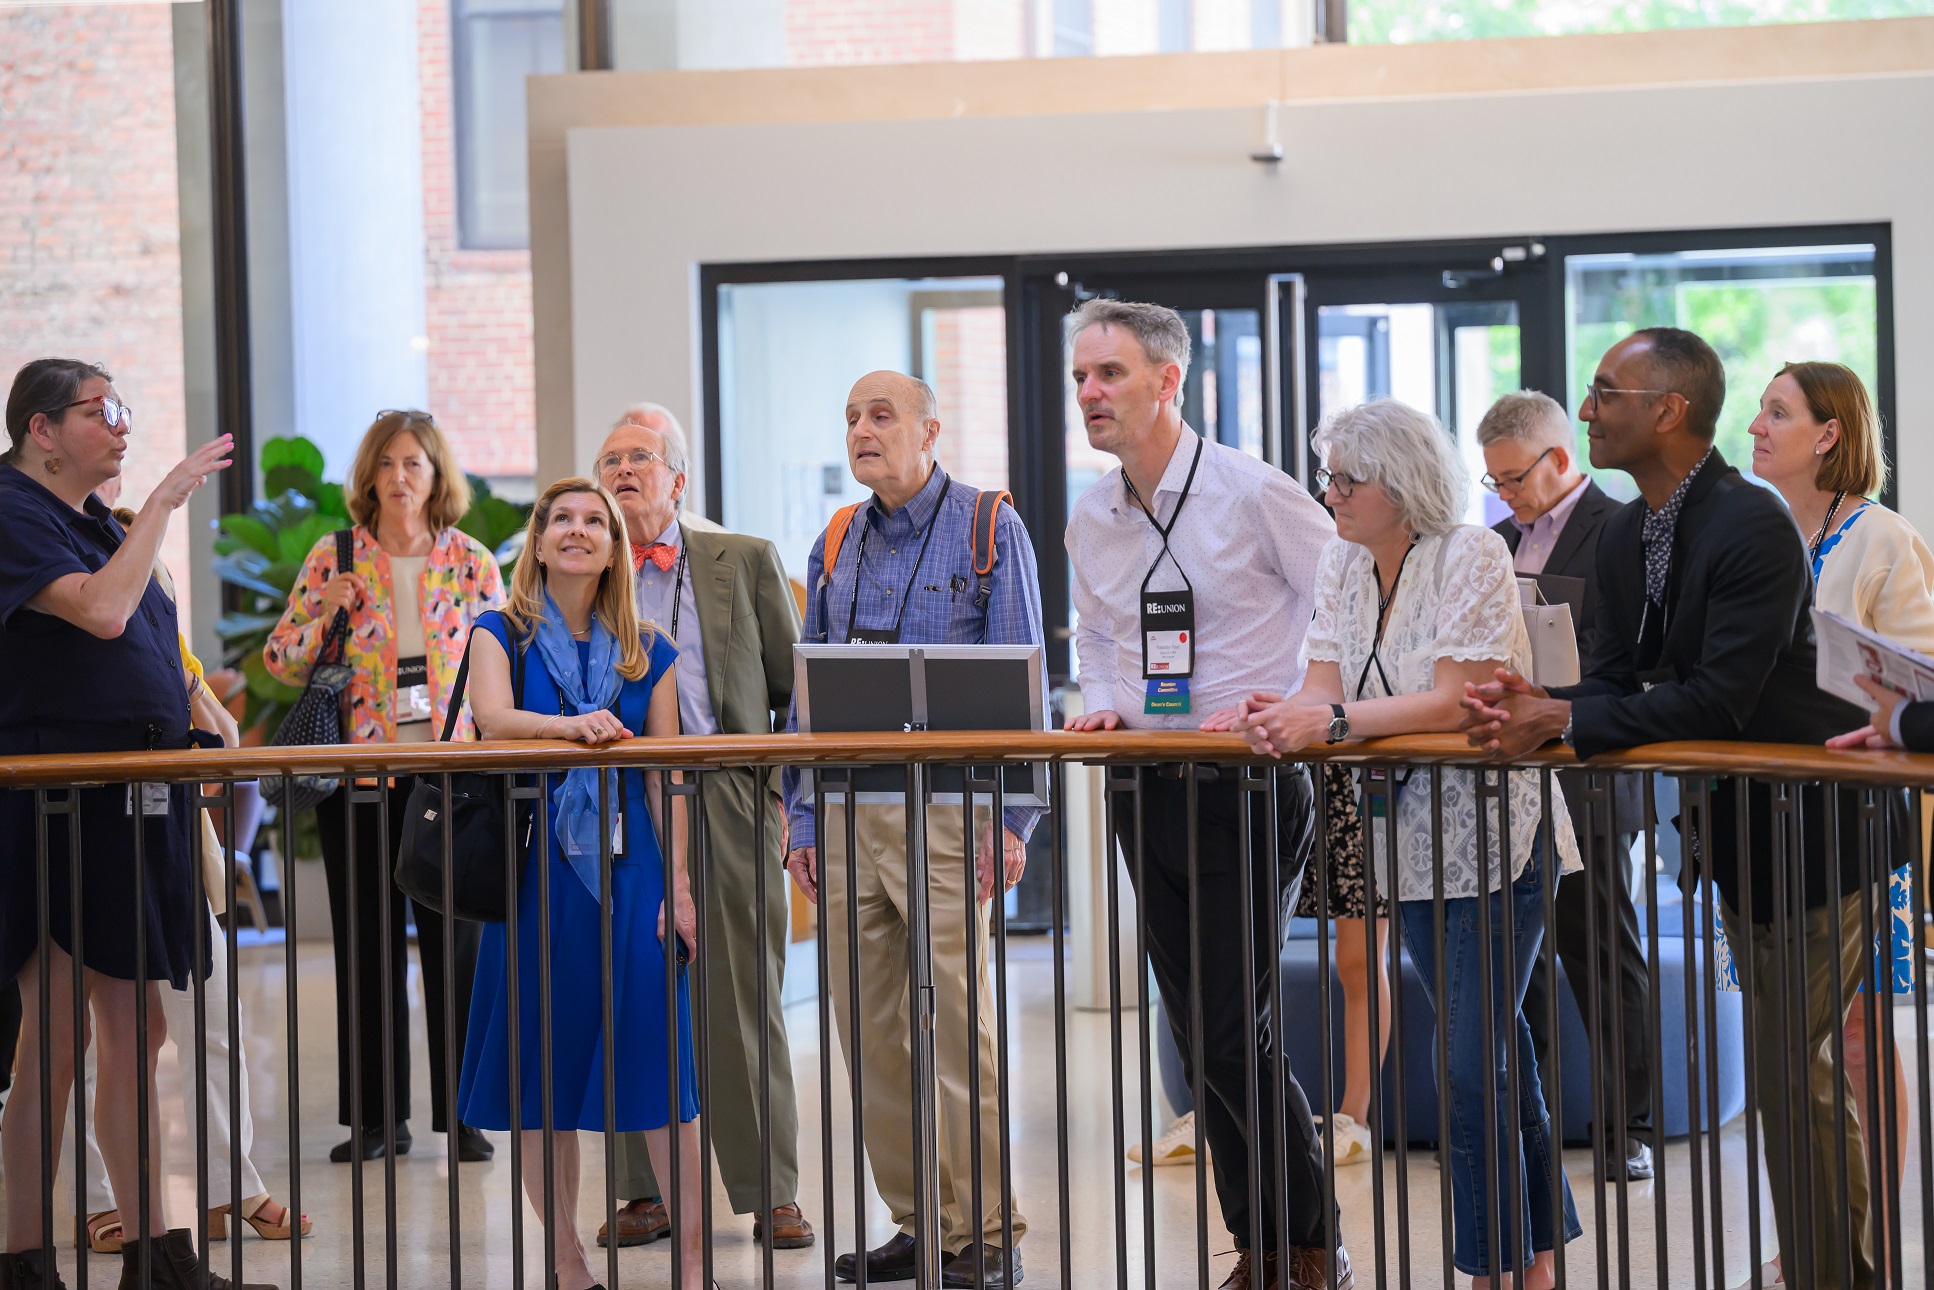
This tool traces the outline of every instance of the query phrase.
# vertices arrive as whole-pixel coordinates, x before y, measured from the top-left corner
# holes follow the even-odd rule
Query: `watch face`
[[[1330,742],[1339,742],[1348,736],[1348,720],[1343,717],[1336,717],[1330,722],[1328,738]]]

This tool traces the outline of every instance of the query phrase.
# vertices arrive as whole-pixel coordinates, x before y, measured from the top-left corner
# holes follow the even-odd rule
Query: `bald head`
[[[892,370],[871,371],[853,385],[846,407],[848,464],[856,480],[874,491],[890,511],[906,504],[926,482],[934,467],[934,449],[941,427],[936,399],[930,386],[921,380]]]

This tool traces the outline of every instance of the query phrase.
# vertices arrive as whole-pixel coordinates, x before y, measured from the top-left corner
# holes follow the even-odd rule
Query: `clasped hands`
[[[1570,717],[1570,702],[1554,699],[1518,673],[1500,667],[1491,681],[1478,684],[1466,683],[1460,705],[1465,711],[1457,728],[1475,748],[1501,760],[1511,760],[1560,737]],[[1326,740],[1334,714],[1330,706],[1293,702],[1275,693],[1258,692],[1241,701],[1229,714],[1227,723],[1213,728],[1236,730],[1254,751],[1279,758]]]

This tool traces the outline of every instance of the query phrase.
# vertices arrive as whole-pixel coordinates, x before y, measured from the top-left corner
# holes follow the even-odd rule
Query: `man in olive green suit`
[[[797,1112],[791,1062],[780,998],[789,921],[777,773],[707,771],[704,780],[704,876],[709,1097],[704,1106],[719,1170],[735,1213],[753,1213],[755,1240],[770,1232],[774,1249],[811,1246],[814,1233],[797,1205]],[[795,601],[775,547],[767,540],[728,532],[682,514],[688,453],[682,429],[669,411],[653,403],[629,407],[597,453],[597,477],[620,503],[632,548],[639,616],[671,636],[679,650],[676,673],[682,731],[688,735],[769,734],[788,711],[793,677],[792,649],[802,630]],[[632,1246],[669,1234],[669,1223],[640,1133],[619,1135],[616,1195],[628,1203],[617,1217],[617,1243]],[[767,1028],[771,1084],[771,1211],[761,1213],[759,1037],[761,1023]],[[759,866],[765,869],[766,939],[760,945],[755,924]],[[754,809],[765,815],[764,851],[758,854]],[[758,980],[766,974],[766,1008],[760,1017]]]

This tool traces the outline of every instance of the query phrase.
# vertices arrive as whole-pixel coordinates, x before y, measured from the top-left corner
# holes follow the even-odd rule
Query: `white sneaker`
[[[1339,1167],[1369,1162],[1372,1155],[1371,1131],[1348,1114],[1339,1112],[1333,1118],[1335,1165]],[[1317,1115],[1314,1120],[1320,1131],[1325,1118]]]
[[[1183,1115],[1174,1120],[1154,1143],[1152,1149],[1154,1166],[1184,1165],[1191,1164],[1196,1160],[1194,1116],[1192,1112]],[[1127,1159],[1136,1164],[1142,1164],[1142,1148],[1140,1142],[1134,1142],[1127,1147]]]

